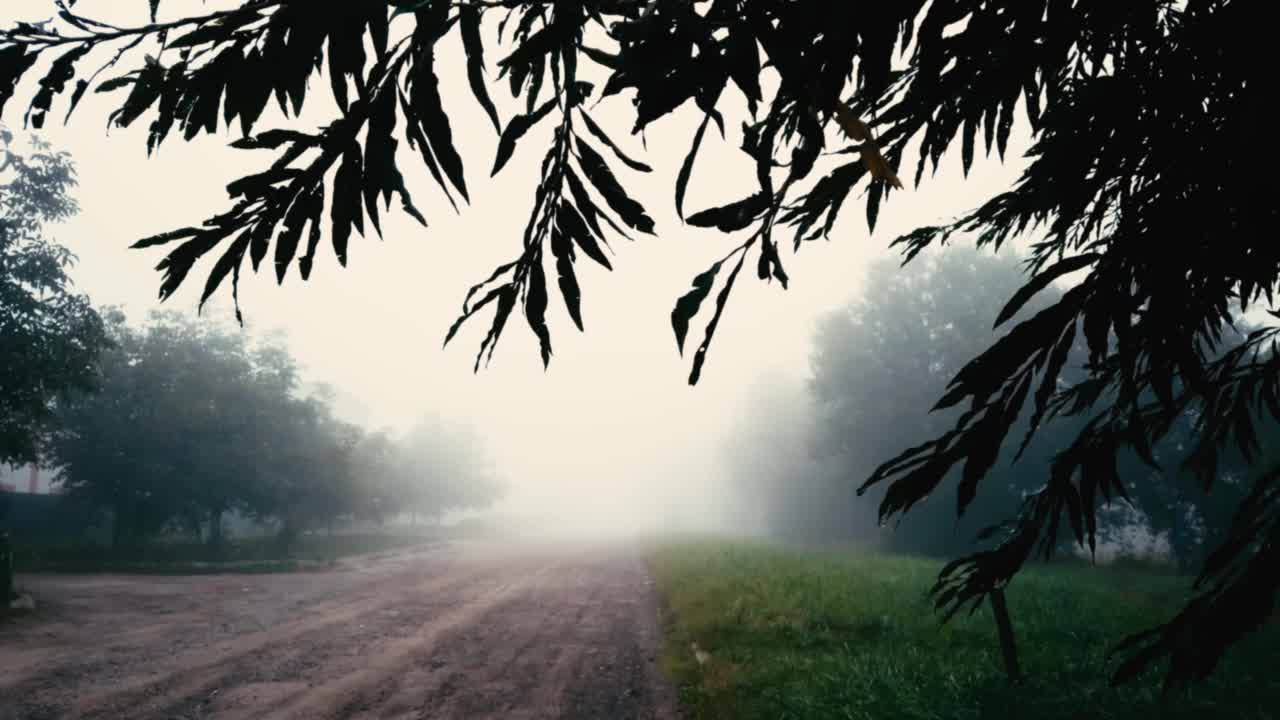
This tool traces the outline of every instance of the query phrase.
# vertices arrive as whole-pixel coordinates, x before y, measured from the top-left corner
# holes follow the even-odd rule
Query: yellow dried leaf
[[[864,166],[873,177],[884,180],[897,189],[902,189],[903,185],[894,170],[880,152],[873,141],[868,141],[861,146],[861,156]]]
[[[835,115],[837,122],[846,135],[856,141],[862,142],[871,140],[869,127],[846,106],[842,103],[836,103],[835,108]]]
[[[834,117],[844,133],[851,139],[862,143],[860,150],[864,166],[873,177],[886,181],[894,188],[902,190],[903,186],[895,171],[888,163],[881,153],[878,145],[872,136],[869,126],[865,123],[843,103],[836,103]]]

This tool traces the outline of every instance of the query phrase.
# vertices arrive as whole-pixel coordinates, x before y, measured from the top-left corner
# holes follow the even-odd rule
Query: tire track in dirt
[[[523,547],[516,549],[482,545],[364,559],[347,570],[315,575],[221,577],[216,583],[245,592],[201,595],[208,582],[184,579],[166,585],[145,577],[101,582],[102,596],[76,601],[79,619],[52,618],[56,639],[43,641],[40,622],[19,630],[0,628],[0,668],[11,658],[26,669],[17,679],[0,675],[0,720],[94,719],[298,718],[340,720],[431,718],[674,718],[674,693],[656,671],[656,615],[647,574],[638,553],[626,548]],[[151,615],[119,606],[164,607],[168,596],[182,610]],[[103,629],[93,624],[95,614],[122,625]],[[210,622],[230,629],[215,632],[201,626]],[[59,584],[52,581],[44,591],[55,594]],[[93,589],[72,579],[65,585]]]
[[[414,668],[430,658],[441,644],[501,613],[511,600],[529,592],[546,569],[542,569],[507,582],[499,582],[471,595],[465,603],[460,603],[418,627],[414,633],[394,638],[379,645],[377,653],[366,666],[324,686],[295,693],[262,714],[263,720],[281,720],[285,718],[352,718],[372,708],[380,708],[391,701]]]
[[[141,717],[197,717],[227,703],[214,703],[220,693],[253,683],[301,685],[305,692],[322,679],[317,676],[333,674],[340,669],[353,670],[359,659],[384,638],[397,633],[415,617],[426,616],[468,602],[477,585],[491,581],[492,567],[448,568],[448,574],[396,577],[380,582],[352,597],[340,598],[306,608],[303,616],[262,632],[247,633],[220,644],[175,657],[170,667],[181,668],[157,680],[148,680],[82,698],[76,703],[75,716],[87,719],[121,717],[118,712],[127,709]]]
[[[438,580],[388,593],[396,587],[378,584],[386,573],[334,572],[327,580],[342,583],[341,592],[324,592],[308,598],[310,574],[267,576],[219,576],[215,579],[179,578],[105,578],[89,585],[102,590],[96,606],[73,602],[76,618],[55,617],[54,627],[76,626],[81,630],[64,643],[49,642],[33,651],[44,659],[33,670],[29,662],[23,677],[0,676],[0,697],[18,698],[25,710],[0,702],[0,720],[19,717],[85,717],[104,712],[106,717],[120,717],[118,710],[141,716],[147,706],[173,696],[206,698],[217,687],[218,668],[239,660],[267,667],[272,660],[290,661],[315,649],[309,640],[340,642],[342,635],[334,632],[373,612],[369,604],[383,598],[386,603],[409,602],[474,580],[450,566],[443,556]],[[244,625],[208,642],[200,642],[208,624],[217,624],[252,599],[209,597],[205,591],[211,586],[250,587],[277,604],[296,593],[303,600],[288,608],[290,617],[270,627]],[[205,604],[202,611],[158,619],[136,614],[131,618],[118,608],[134,604],[138,588],[148,589],[156,584],[177,592],[188,590]],[[60,581],[74,588],[86,583],[77,578],[56,578],[46,592],[57,606],[56,588]],[[0,666],[7,666],[11,655],[21,656],[0,634]],[[135,626],[86,622],[96,608],[105,621],[132,620]],[[263,591],[253,583],[284,582],[286,593]],[[66,686],[75,686],[75,698],[66,698]],[[366,585],[356,584],[363,574],[374,581]],[[174,603],[188,601],[180,595]]]

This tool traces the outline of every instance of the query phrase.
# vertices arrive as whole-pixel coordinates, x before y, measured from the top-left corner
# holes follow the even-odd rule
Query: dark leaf
[[[683,347],[691,319],[696,315],[702,303],[709,294],[711,290],[722,263],[718,262],[707,270],[695,277],[692,283],[692,289],[678,300],[672,312],[672,324],[676,337],[679,351],[683,355]]]
[[[473,6],[462,6],[459,10],[459,25],[468,64],[468,78],[473,94],[492,122],[496,131],[501,132],[501,127],[495,107],[488,93],[484,67],[483,45],[480,34],[481,20],[481,11]]]
[[[866,205],[866,210],[869,232],[874,232],[884,191],[884,182],[877,179],[872,179],[868,189],[868,197]]]
[[[697,350],[693,360],[691,372],[688,381],[690,385],[697,385],[710,346],[737,276],[742,267],[745,256],[745,251],[728,277],[724,286],[718,294],[714,313],[706,328],[703,341]]]
[[[630,197],[611,172],[601,156],[584,143],[578,141],[575,145],[580,165],[587,178],[600,193],[609,205],[625,224],[640,232],[653,234],[654,228],[653,220],[646,214],[643,207]]]
[[[540,255],[530,263],[525,303],[526,317],[530,326],[538,338],[544,367],[548,367],[552,353],[549,330],[546,323],[545,316],[548,300],[545,276]]]
[[[1011,318],[1020,310],[1025,303],[1055,280],[1063,276],[1089,266],[1098,260],[1099,256],[1094,253],[1087,253],[1060,261],[1040,272],[1014,294],[998,315],[993,327],[998,327]]]
[[[700,227],[714,227],[725,233],[733,232],[747,227],[770,206],[771,196],[763,192],[758,192],[753,195],[723,206],[704,210],[687,217],[688,224]]]
[[[548,114],[556,104],[556,100],[552,99],[547,101],[533,113],[529,115],[518,115],[513,117],[500,137],[494,167],[490,175],[496,175],[511,157],[515,149],[517,141],[534,125]]]
[[[347,251],[348,243],[353,227],[363,233],[363,214],[360,189],[362,160],[359,146],[353,144],[344,154],[340,165],[335,175],[331,205],[332,233],[332,242],[337,259],[344,268],[347,263]]]
[[[199,302],[199,307],[202,308],[208,300],[216,291],[226,277],[233,269],[238,267],[242,262],[250,240],[248,231],[241,233],[239,237],[233,242],[219,259],[211,270]]]
[[[600,248],[596,238],[586,226],[577,211],[571,206],[563,203],[556,212],[556,223],[559,231],[572,238],[583,250],[588,256],[606,268],[612,270],[611,264]]]
[[[585,122],[590,132],[598,139],[613,151],[615,155],[627,165],[633,169],[642,172],[651,172],[652,168],[644,163],[636,161],[627,156],[606,134],[585,111],[579,113]]]
[[[574,252],[571,240],[562,232],[556,230],[551,233],[551,249],[556,261],[559,287],[568,312],[571,318],[580,331],[584,329],[580,307],[581,295],[574,268]]]
[[[686,191],[696,156],[703,138],[710,117],[705,115],[695,134],[690,148],[683,161],[676,181],[675,192],[675,203],[678,216],[684,220],[683,205]]]

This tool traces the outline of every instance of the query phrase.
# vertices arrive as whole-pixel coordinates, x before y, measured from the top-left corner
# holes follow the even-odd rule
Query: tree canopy
[[[882,519],[907,511],[959,465],[958,510],[969,507],[1024,406],[1031,406],[1030,433],[1049,417],[1072,414],[1086,421],[995,547],[948,565],[935,589],[939,604],[953,611],[978,602],[1010,580],[1036,551],[1052,552],[1063,519],[1081,543],[1095,543],[1097,507],[1120,491],[1115,458],[1127,447],[1155,467],[1152,445],[1189,411],[1196,417],[1189,467],[1205,490],[1214,486],[1223,447],[1255,457],[1257,414],[1280,415],[1280,356],[1271,351],[1276,329],[1259,329],[1234,348],[1222,345],[1232,308],[1273,301],[1280,247],[1263,239],[1277,212],[1262,183],[1275,152],[1263,134],[1264,4],[1233,0],[908,0],[897,2],[546,0],[246,0],[230,8],[126,29],[75,13],[73,0],[54,0],[51,23],[17,25],[0,33],[0,112],[28,74],[35,79],[24,120],[39,128],[63,94],[68,113],[88,90],[121,93],[113,124],[125,126],[150,116],[149,148],[177,132],[186,139],[236,126],[236,148],[271,148],[278,156],[269,168],[231,183],[232,208],[200,224],[142,240],[137,247],[172,246],[162,263],[161,297],[172,295],[200,259],[217,251],[201,296],[206,299],[230,277],[233,295],[246,257],[255,271],[268,255],[281,281],[294,263],[305,280],[326,235],[342,264],[352,232],[380,232],[380,215],[393,199],[425,224],[405,186],[396,150],[403,139],[450,200],[469,198],[467,182],[438,86],[437,46],[455,36],[466,50],[468,81],[498,132],[493,173],[504,168],[531,126],[554,125],[518,254],[469,291],[446,341],[481,310],[494,310],[476,365],[491,354],[517,306],[550,361],[548,265],[572,322],[583,327],[577,253],[609,268],[606,240],[658,231],[614,169],[648,170],[590,115],[594,99],[631,92],[636,133],[690,100],[704,116],[680,169],[674,197],[678,214],[691,225],[745,234],[741,245],[696,278],[671,313],[677,346],[683,350],[692,320],[719,286],[688,380],[696,383],[732,289],[750,258],[759,279],[788,284],[779,248],[826,236],[854,190],[862,187],[872,229],[883,201],[903,186],[895,169],[914,155],[916,184],[957,146],[966,173],[980,149],[1005,153],[1015,121],[1031,127],[1030,165],[1018,183],[951,224],[919,229],[895,241],[908,256],[959,235],[996,249],[1021,234],[1035,238],[1026,282],[996,319],[999,326],[1055,278],[1083,276],[1052,305],[1020,322],[956,372],[937,407],[968,406],[947,430],[874,470],[862,488],[885,484]],[[1171,622],[1134,638],[1118,681],[1167,656],[1170,685],[1208,674],[1228,645],[1270,616],[1280,578],[1280,467],[1260,468],[1228,534],[1204,564],[1197,597]],[[759,190],[726,206],[685,214],[684,196],[710,125],[723,134],[727,112],[743,116],[742,149],[755,164]],[[258,126],[272,98],[286,115],[302,110],[315,74],[326,74],[339,116],[316,132]],[[497,115],[486,80],[487,51],[523,109],[504,123]],[[1088,346],[1087,378],[1064,388],[1058,381],[1077,337]],[[488,18],[497,20],[501,53],[483,41]],[[588,63],[608,74],[600,89],[582,80]],[[761,75],[777,79],[767,98]]]
[[[70,157],[35,139],[28,152],[21,152],[12,133],[0,125],[0,463],[17,464],[38,462],[41,444],[48,433],[56,405],[72,393],[92,388],[95,376],[94,363],[107,343],[102,321],[86,296],[76,292],[67,273],[75,257],[64,247],[46,238],[47,225],[66,218],[77,210],[70,193],[76,181]]]

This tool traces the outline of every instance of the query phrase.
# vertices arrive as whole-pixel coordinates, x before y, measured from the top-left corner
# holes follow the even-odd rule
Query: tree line
[[[232,513],[278,526],[279,537],[287,545],[302,532],[352,522],[382,524],[392,518],[435,517],[448,510],[482,507],[495,500],[501,488],[476,438],[440,423],[426,421],[402,439],[385,431],[371,432],[336,416],[329,393],[305,387],[296,360],[278,340],[254,342],[232,325],[170,313],[152,313],[144,324],[132,325],[118,309],[104,313],[111,345],[99,359],[98,389],[59,408],[55,431],[46,439],[46,454],[70,500],[111,510],[114,546],[126,551],[165,531],[202,536],[214,547],[223,542],[224,517]]]
[[[430,416],[401,437],[387,430],[371,431],[338,417],[326,386],[310,386],[281,336],[258,338],[224,319],[154,311],[141,321],[131,321],[120,308],[97,308],[73,286],[69,272],[75,256],[49,237],[50,225],[76,212],[72,158],[35,139],[24,149],[10,131],[0,128],[0,364],[0,463],[39,463],[53,470],[58,488],[83,524],[100,512],[108,515],[113,549],[128,554],[163,533],[201,536],[215,549],[224,543],[226,519],[233,514],[274,526],[286,548],[304,531],[353,522],[380,524],[399,518],[436,518],[450,510],[486,507],[500,496],[503,488],[478,436]]]

